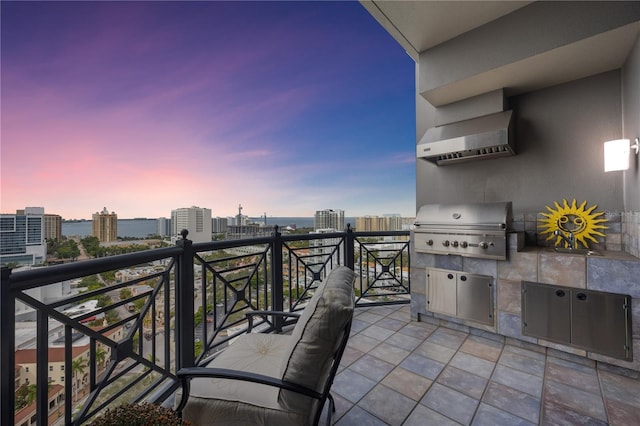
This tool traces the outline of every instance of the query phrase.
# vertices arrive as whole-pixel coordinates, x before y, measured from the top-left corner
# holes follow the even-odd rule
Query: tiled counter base
[[[640,371],[640,260],[620,252],[607,252],[602,256],[585,257],[587,256],[554,253],[546,249],[534,249],[527,251],[510,253],[509,261],[500,262],[498,266],[497,299],[497,313],[498,317],[497,332],[500,334],[570,353],[630,369]],[[523,336],[521,332],[521,284],[523,280],[563,286],[631,295],[632,299],[632,340],[634,360],[630,362],[539,339]],[[536,268],[531,267],[532,260]]]
[[[549,249],[532,247],[519,251],[511,247],[507,261],[499,261],[427,254],[412,254],[412,290],[411,311],[412,319],[450,327],[458,330],[482,333],[494,333],[605,363],[640,372],[640,259],[622,252],[603,252],[603,256],[589,256],[555,253]],[[536,338],[522,335],[522,326],[521,281],[530,281],[569,287],[631,295],[632,338],[633,361],[627,361],[602,355]],[[426,280],[427,268],[439,268],[497,277],[494,304],[496,321],[493,327],[430,312],[426,308]]]

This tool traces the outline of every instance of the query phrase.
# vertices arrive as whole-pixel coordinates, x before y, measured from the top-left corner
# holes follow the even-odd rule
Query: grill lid
[[[512,202],[492,202],[487,203],[447,204],[426,204],[421,207],[416,217],[415,225],[417,229],[424,228],[453,229],[481,229],[504,230],[511,226],[512,220]]]

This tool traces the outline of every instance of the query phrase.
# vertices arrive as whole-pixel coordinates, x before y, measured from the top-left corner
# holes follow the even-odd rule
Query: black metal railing
[[[35,387],[36,422],[44,425],[58,415],[68,425],[81,424],[107,408],[125,402],[153,401],[159,403],[168,401],[177,387],[175,372],[182,367],[197,365],[205,358],[225,348],[231,340],[246,331],[245,311],[302,310],[316,287],[336,265],[347,265],[356,271],[357,306],[409,303],[409,231],[356,233],[348,226],[345,232],[283,236],[278,230],[270,237],[193,244],[184,233],[177,246],[12,273],[7,269],[2,270],[0,319],[1,361],[3,366],[20,364],[20,369],[4,368],[0,381],[2,411],[1,424],[13,424],[18,374],[20,384]],[[53,413],[47,393],[51,384],[64,385],[64,404]],[[266,316],[253,327],[265,332],[279,329],[285,325],[280,318]],[[31,320],[33,339],[25,338],[22,330],[18,333],[16,320]]]

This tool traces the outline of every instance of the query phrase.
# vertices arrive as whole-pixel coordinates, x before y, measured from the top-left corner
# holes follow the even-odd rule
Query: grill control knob
[[[458,241],[454,241],[451,243],[453,247],[458,247],[459,244]]]
[[[451,243],[447,240],[446,240],[442,242],[443,246],[448,247],[450,244]]]
[[[466,248],[468,247],[468,243],[465,241],[464,241],[460,243],[460,245],[462,248]]]
[[[427,245],[432,246],[434,242],[432,241],[434,240],[430,239],[426,242]]]
[[[485,242],[481,242],[478,244],[480,248],[485,249],[487,249],[489,245]]]

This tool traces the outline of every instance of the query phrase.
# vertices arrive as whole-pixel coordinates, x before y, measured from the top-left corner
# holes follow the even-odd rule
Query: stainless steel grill
[[[511,229],[512,219],[512,202],[498,202],[495,203],[444,204],[428,204],[421,207],[416,218],[414,239],[416,252],[450,255],[449,254],[480,258],[507,260],[507,231]]]

